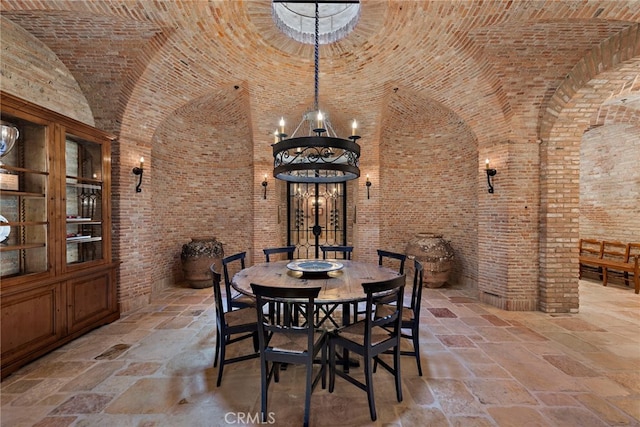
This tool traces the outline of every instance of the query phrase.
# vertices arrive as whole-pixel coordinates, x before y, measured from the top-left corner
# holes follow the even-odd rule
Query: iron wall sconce
[[[267,180],[267,176],[265,173],[264,179],[261,184],[263,188],[263,199],[266,199],[268,182]]]
[[[138,182],[136,186],[136,190],[134,190],[138,193],[142,191],[141,186],[144,168],[143,170],[144,160],[143,156],[140,158],[140,163],[139,167],[134,167],[132,173],[133,171],[133,174],[138,176]]]
[[[494,188],[492,184],[492,177],[493,177],[497,174],[497,170],[493,168],[490,168],[490,164],[489,159],[486,159],[486,170],[488,186],[488,193],[494,193]]]
[[[370,199],[370,188],[372,184],[370,180],[369,179],[369,175],[367,175],[366,182],[365,184],[367,189],[367,199]]]

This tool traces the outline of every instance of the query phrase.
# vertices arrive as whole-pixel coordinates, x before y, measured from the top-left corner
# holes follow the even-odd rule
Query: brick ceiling
[[[353,32],[340,41],[320,47],[320,107],[330,111],[338,128],[345,128],[351,118],[358,118],[365,135],[376,135],[387,114],[403,112],[394,96],[410,104],[406,109],[428,116],[430,111],[448,109],[470,125],[476,134],[510,136],[514,134],[532,135],[554,93],[580,60],[611,38],[625,32],[639,32],[640,1],[389,1],[363,0],[360,19]],[[205,105],[213,117],[224,112],[227,120],[232,120],[237,108],[251,109],[236,116],[249,119],[252,134],[266,137],[272,133],[281,114],[292,124],[313,102],[313,46],[302,44],[283,35],[273,23],[270,0],[234,1],[123,1],[119,0],[69,1],[45,0],[18,1],[2,0],[2,16],[20,26],[47,45],[67,67],[85,92],[98,126],[117,133],[131,115],[152,130],[177,111],[193,111]],[[624,72],[606,77],[614,87],[639,88],[639,64],[638,59],[626,62]],[[627,95],[626,107],[638,108],[638,102]],[[248,98],[236,102],[237,93]]]

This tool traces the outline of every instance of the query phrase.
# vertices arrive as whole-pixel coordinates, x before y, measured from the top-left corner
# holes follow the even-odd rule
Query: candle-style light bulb
[[[318,129],[322,129],[323,127],[323,115],[320,110],[319,112],[318,110],[317,121],[318,122],[317,125]]]
[[[357,123],[355,119],[354,119],[352,123],[352,136],[355,136],[356,134],[357,127]]]
[[[277,128],[274,132],[274,143],[278,143],[279,139],[279,134]]]
[[[144,163],[144,157],[140,157],[139,163],[140,161],[139,168],[142,169],[143,169]]]
[[[279,123],[280,129],[280,133],[282,134],[286,133],[284,132],[285,126],[285,122],[283,117],[282,116]]]
[[[487,158],[485,162],[486,168],[486,169],[490,169],[490,160]]]

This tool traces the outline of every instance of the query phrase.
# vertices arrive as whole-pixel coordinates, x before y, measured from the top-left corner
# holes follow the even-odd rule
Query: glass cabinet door
[[[66,261],[68,265],[81,263],[103,259],[103,193],[102,144],[85,140],[68,134],[65,139],[66,181]]]
[[[47,138],[48,126],[41,124],[33,123],[26,120],[3,114],[1,125],[2,137],[0,153],[0,275],[2,279],[29,274],[46,272],[50,270],[49,248],[47,246],[49,231],[47,195],[49,191],[49,180]],[[15,139],[15,144],[10,143]]]

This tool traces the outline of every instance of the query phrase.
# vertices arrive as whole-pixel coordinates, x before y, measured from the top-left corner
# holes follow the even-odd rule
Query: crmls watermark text
[[[268,425],[275,424],[275,414],[272,412],[267,413],[266,421],[263,421],[262,418],[261,413],[227,412],[224,418],[226,423],[232,425],[255,425],[266,424]]]

